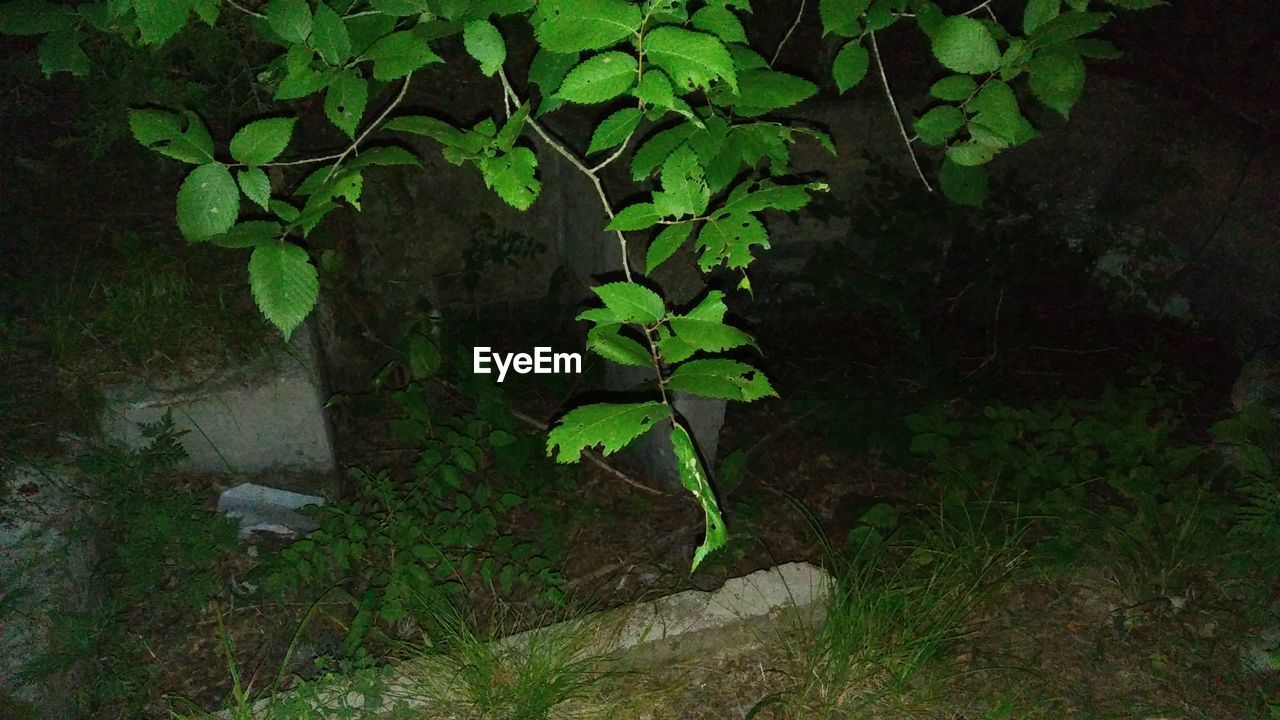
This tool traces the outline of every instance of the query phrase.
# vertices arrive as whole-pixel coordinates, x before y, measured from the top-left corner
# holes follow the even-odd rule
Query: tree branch
[[[806,0],[801,0],[796,17],[784,35],[776,49],[769,63],[771,68],[776,63],[784,47],[800,23],[805,10]]]
[[[868,33],[873,56],[874,55],[881,82],[902,138],[903,139],[916,172],[928,192],[934,191],[923,172],[903,122],[889,84],[883,61],[878,49],[875,32]]]

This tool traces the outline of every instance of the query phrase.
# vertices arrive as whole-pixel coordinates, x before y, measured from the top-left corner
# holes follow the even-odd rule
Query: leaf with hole
[[[240,192],[229,170],[222,163],[209,163],[195,168],[184,180],[177,193],[177,220],[180,231],[189,241],[198,242],[226,232],[234,225],[238,216]]]
[[[606,403],[587,405],[576,408],[564,415],[549,431],[547,441],[547,454],[560,463],[576,462],[580,458],[581,450],[600,445],[605,455],[618,451],[646,432],[656,423],[670,417],[670,408],[661,402],[643,402],[639,403]]]

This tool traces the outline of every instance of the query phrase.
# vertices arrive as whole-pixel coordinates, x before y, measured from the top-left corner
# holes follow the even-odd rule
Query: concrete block
[[[273,347],[266,357],[239,367],[219,369],[202,378],[170,378],[162,381],[138,382],[105,390],[106,401],[102,425],[105,436],[133,448],[147,444],[137,424],[156,422],[170,411],[176,428],[187,431],[181,441],[188,454],[186,469],[214,473],[259,473],[277,470],[302,473],[331,473],[336,470],[331,431],[323,405],[327,399],[310,331],[303,325],[288,345]]]

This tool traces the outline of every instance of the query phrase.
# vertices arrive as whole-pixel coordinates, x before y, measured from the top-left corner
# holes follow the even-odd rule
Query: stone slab
[[[324,407],[327,399],[310,331],[303,325],[287,346],[280,345],[264,358],[238,367],[223,369],[198,380],[179,378],[137,383],[107,389],[102,425],[105,436],[133,448],[147,444],[138,424],[156,422],[170,412],[176,429],[187,431],[181,441],[188,454],[185,469],[214,473],[259,473],[278,471],[301,473],[334,473],[336,469],[331,430]]]
[[[268,532],[284,535],[306,534],[319,526],[316,519],[300,512],[304,507],[324,505],[323,497],[284,490],[254,483],[241,483],[221,492],[217,506],[218,511],[239,522],[241,536],[256,532]]]

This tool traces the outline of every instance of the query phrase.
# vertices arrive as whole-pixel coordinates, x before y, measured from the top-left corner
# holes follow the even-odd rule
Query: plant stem
[[[880,79],[901,136],[905,143],[916,173],[924,185],[927,191],[933,192],[933,188],[926,178],[923,172],[913,148],[890,87],[882,58],[879,52],[874,32],[868,33],[873,54],[875,58]]]

